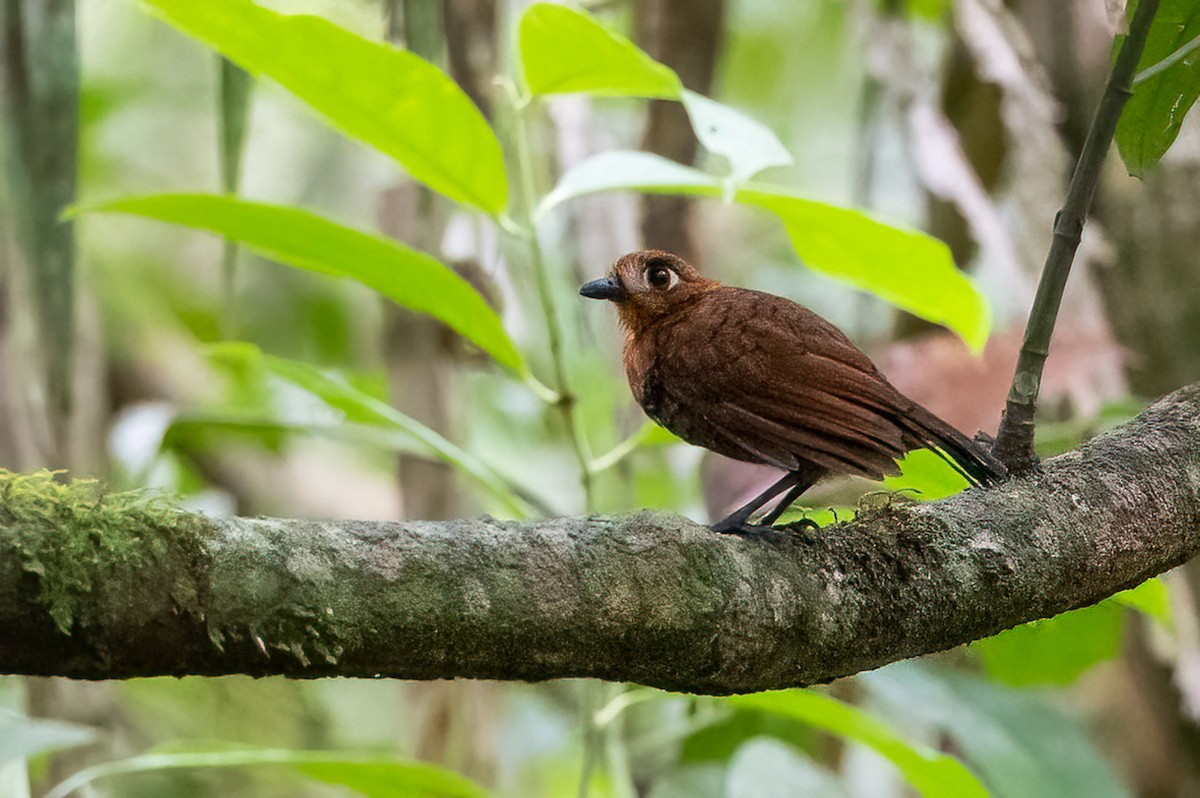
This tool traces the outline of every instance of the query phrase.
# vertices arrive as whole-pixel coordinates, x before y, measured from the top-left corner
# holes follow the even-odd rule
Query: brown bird
[[[755,528],[748,523],[751,515],[781,493],[786,495],[759,522],[768,527],[807,489],[825,475],[854,474],[877,480],[899,472],[896,461],[910,450],[928,447],[975,484],[988,484],[1006,476],[1006,468],[979,445],[895,389],[867,357],[834,326],[805,307],[778,296],[722,284],[703,276],[682,258],[664,251],[644,250],[619,258],[607,276],[584,284],[579,293],[585,297],[613,301],[626,334],[622,358],[632,393],[649,417],[687,441],[735,459],[774,466],[788,472],[763,493],[712,527],[718,532],[739,533]]]

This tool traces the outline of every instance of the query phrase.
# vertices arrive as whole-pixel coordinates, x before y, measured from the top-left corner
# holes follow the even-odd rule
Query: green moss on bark
[[[183,549],[185,555],[198,555],[211,527],[204,517],[174,510],[165,500],[140,492],[108,492],[95,480],[59,481],[57,473],[43,470],[32,474],[18,474],[0,468],[0,545],[15,552],[25,571],[38,577],[39,598],[61,631],[68,634],[82,614],[97,611],[96,594],[105,580],[113,574],[140,568],[164,558],[172,548]]]

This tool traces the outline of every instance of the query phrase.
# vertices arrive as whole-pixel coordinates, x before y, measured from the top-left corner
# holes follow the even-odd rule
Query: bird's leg
[[[810,480],[800,479],[776,505],[774,509],[758,522],[764,526],[773,526],[794,501],[800,497],[816,480]],[[814,522],[803,519],[807,523],[816,526]]]
[[[751,515],[777,495],[791,488],[804,478],[803,474],[796,472],[788,472],[780,479],[769,487],[758,496],[711,527],[714,531],[726,534],[743,534],[748,531],[747,523]]]

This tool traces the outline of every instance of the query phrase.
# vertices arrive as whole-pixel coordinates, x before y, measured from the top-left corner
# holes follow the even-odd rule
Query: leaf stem
[[[238,194],[246,136],[246,122],[253,83],[250,75],[232,62],[222,56],[218,56],[218,74],[219,90],[218,107],[219,129],[218,145],[221,174],[221,189],[224,194],[233,195]],[[236,280],[239,244],[227,236],[223,240],[221,264],[222,330],[224,339],[236,338]]]
[[[521,100],[510,88],[516,155],[519,173],[520,215],[513,220],[526,234],[518,237],[526,243],[532,264],[539,297],[546,321],[549,348],[555,377],[554,391],[558,398],[553,404],[558,408],[571,440],[578,466],[587,510],[591,512],[593,505],[593,493],[590,449],[576,410],[576,398],[571,391],[567,374],[563,332],[553,288],[539,240],[533,215],[537,197],[534,176],[527,115],[533,106]]]
[[[1132,80],[1132,85],[1136,86],[1164,71],[1185,58],[1194,51],[1200,47],[1200,36],[1197,36],[1158,62],[1137,73]]]
[[[1065,202],[1055,219],[1052,241],[1029,316],[1013,379],[993,451],[1015,474],[1027,472],[1036,466],[1037,458],[1033,448],[1034,416],[1042,375],[1062,297],[1105,157],[1111,145],[1119,117],[1131,93],[1131,82],[1147,40],[1150,28],[1159,5],[1159,0],[1141,0],[1134,14],[1129,32],[1121,46],[1104,93],[1098,106],[1071,180]]]

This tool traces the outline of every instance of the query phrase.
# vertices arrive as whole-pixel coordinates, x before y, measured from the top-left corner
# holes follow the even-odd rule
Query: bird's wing
[[[680,365],[704,386],[706,419],[714,434],[762,461],[782,468],[795,468],[800,458],[840,473],[851,472],[874,478],[898,471],[894,462],[919,443],[894,418],[907,401],[886,382],[866,356],[830,324],[803,307],[780,298],[758,293],[753,302],[734,304],[757,312],[741,315],[715,313],[690,329],[699,339],[680,349]]]

